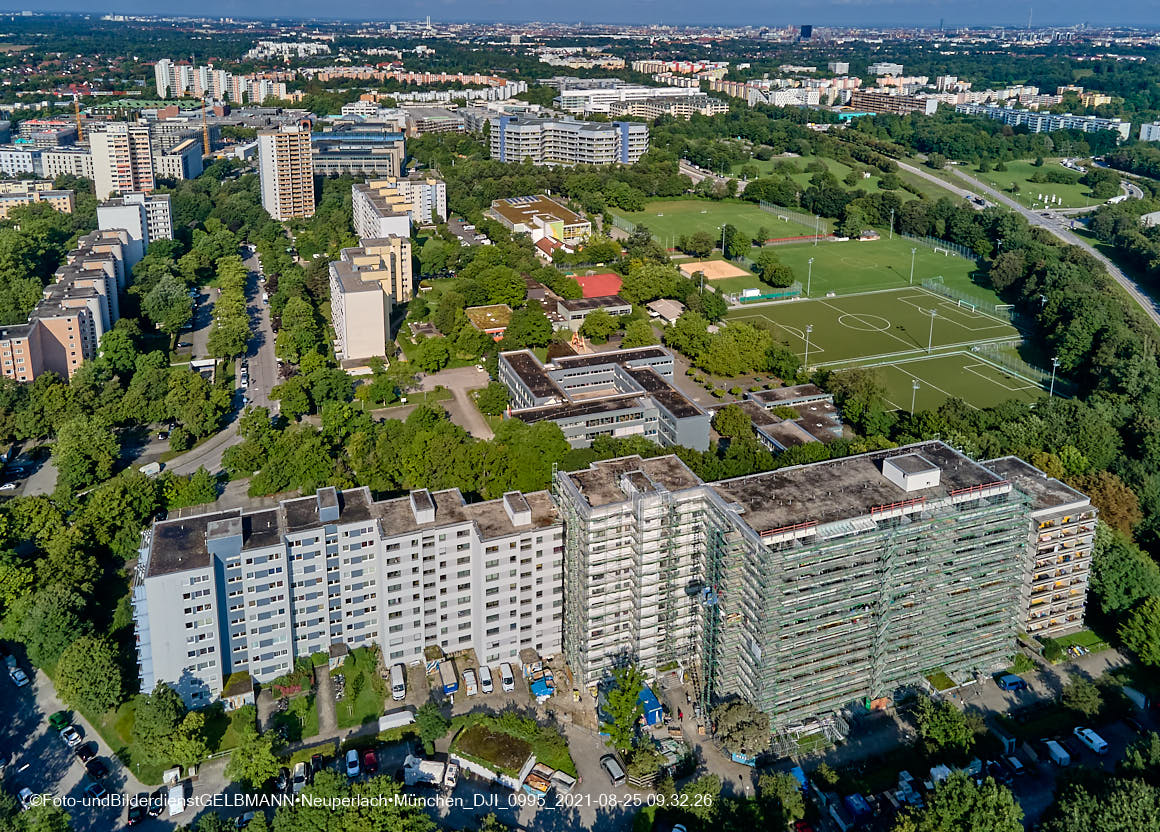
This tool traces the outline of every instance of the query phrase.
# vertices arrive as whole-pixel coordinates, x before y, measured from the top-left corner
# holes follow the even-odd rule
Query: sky
[[[888,25],[937,26],[942,19],[946,26],[979,25],[1026,26],[1029,10],[1033,10],[1032,23],[1038,26],[1065,26],[1088,22],[1097,25],[1160,25],[1160,0],[1105,0],[1096,6],[1089,0],[1039,0],[1038,6],[1025,0],[798,0],[720,0],[711,4],[700,0],[587,0],[581,3],[544,3],[537,0],[340,0],[327,3],[309,0],[204,0],[195,7],[198,14],[276,17],[324,15],[331,18],[383,20],[421,19],[429,14],[433,20],[464,21],[502,21],[553,20],[571,22],[755,25]],[[101,0],[87,7],[76,0],[31,0],[19,8],[37,11],[71,11],[158,14],[170,9],[187,13],[193,11],[188,5],[159,3],[154,0]],[[582,11],[584,18],[568,17]]]

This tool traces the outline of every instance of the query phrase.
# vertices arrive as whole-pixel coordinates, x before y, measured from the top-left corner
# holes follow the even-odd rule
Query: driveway
[[[333,732],[337,732],[337,725],[335,709],[335,689],[328,664],[314,667],[314,673],[316,685],[316,695],[315,702],[318,715],[319,735],[328,736]]]
[[[473,436],[479,439],[490,439],[495,435],[469,396],[469,391],[486,387],[490,380],[486,372],[481,372],[474,366],[443,370],[433,374],[424,376],[421,381],[421,389],[427,391],[434,390],[439,384],[450,390],[454,396],[452,400],[441,403],[451,416],[452,421],[466,430]]]
[[[191,327],[192,331],[187,333],[179,338],[179,342],[187,342],[191,344],[191,359],[203,359],[209,357],[208,338],[213,319],[213,308],[220,291],[215,287],[204,287],[200,291],[196,301]]]

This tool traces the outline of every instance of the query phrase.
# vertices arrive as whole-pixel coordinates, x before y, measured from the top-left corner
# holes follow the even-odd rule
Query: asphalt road
[[[441,384],[453,393],[454,399],[441,403],[448,412],[453,422],[464,428],[473,436],[480,439],[491,439],[494,434],[487,422],[482,416],[469,396],[469,391],[486,387],[490,379],[486,373],[480,371],[474,366],[442,370],[437,373],[424,376],[421,381],[421,390],[430,391]]]

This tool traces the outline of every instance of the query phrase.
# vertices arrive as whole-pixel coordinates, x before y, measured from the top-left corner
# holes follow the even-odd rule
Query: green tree
[[[629,321],[625,328],[625,333],[621,344],[622,348],[627,349],[653,345],[660,343],[648,319],[640,318]]]
[[[857,239],[866,226],[866,220],[861,210],[853,205],[851,205],[846,208],[845,214],[837,230],[839,236],[848,237],[852,239]]]
[[[608,734],[608,744],[618,750],[624,751],[635,745],[637,733],[637,724],[643,710],[639,700],[639,696],[644,686],[644,676],[636,665],[614,669],[613,684],[607,692],[605,703],[605,712],[608,719],[602,726],[602,730]]]
[[[133,740],[145,758],[156,765],[165,765],[171,762],[172,739],[181,725],[187,712],[184,702],[171,685],[161,681],[151,693],[140,696],[137,700],[132,731]]]
[[[551,341],[553,330],[552,325],[538,302],[532,301],[525,308],[514,311],[511,320],[503,335],[503,349],[516,349],[527,347],[547,346]]]
[[[596,308],[585,317],[580,329],[580,333],[594,342],[600,344],[605,343],[608,339],[618,328],[618,321],[603,308]]]
[[[480,391],[475,398],[481,412],[487,415],[496,416],[502,415],[508,406],[509,396],[507,389],[503,384],[496,382],[490,382],[487,387]]]
[[[419,736],[425,747],[433,748],[435,742],[445,736],[451,728],[451,722],[443,713],[437,704],[433,702],[426,702],[416,710],[415,721]]]
[[[207,757],[209,752],[206,731],[206,714],[201,711],[189,711],[184,717],[172,736],[168,755],[170,760],[187,768],[195,765]]]
[[[1137,606],[1120,626],[1119,635],[1124,644],[1135,653],[1142,663],[1153,668],[1160,667],[1160,596],[1151,596]]]
[[[1063,685],[1060,696],[1061,703],[1067,708],[1084,717],[1092,717],[1099,713],[1103,706],[1103,700],[1099,690],[1094,683],[1082,677],[1074,676]]]
[[[51,804],[42,804],[20,813],[16,818],[15,832],[72,832],[71,816],[62,808]]]
[[[1147,778],[1155,785],[1160,785],[1160,734],[1154,731],[1138,738],[1127,747],[1125,756],[1120,765],[1120,772],[1126,776]]]
[[[776,774],[764,773],[758,778],[757,791],[764,810],[765,816],[773,828],[786,829],[805,816],[805,805],[800,784],[794,776],[785,772]]]
[[[681,790],[681,794],[685,799],[680,805],[690,814],[703,823],[707,823],[712,820],[721,801],[722,780],[716,775],[707,774],[701,776],[685,785]]]
[[[176,276],[166,275],[142,299],[141,308],[156,327],[171,336],[187,325],[192,319],[192,305],[185,282]]]
[[[732,753],[755,755],[767,750],[770,744],[770,716],[745,700],[730,700],[717,706],[712,712],[716,735],[726,749]]]
[[[435,373],[447,366],[451,358],[451,354],[445,338],[427,338],[420,342],[414,358],[414,364],[420,369],[428,373]]]
[[[231,755],[225,770],[226,777],[231,780],[245,782],[250,789],[258,789],[276,776],[283,765],[273,732],[259,733],[255,724],[249,719],[235,721],[238,743]]]
[[[963,772],[955,772],[927,795],[925,806],[921,809],[910,809],[897,818],[892,832],[1021,832],[1023,811],[1015,801],[1011,791],[988,777],[979,787]]]
[[[1038,828],[1043,832],[1160,832],[1160,816],[1155,809],[1160,803],[1160,790],[1141,780],[1112,777],[1104,780],[1088,781],[1079,780],[1065,783],[1057,794],[1056,802]]]
[[[1151,596],[1160,596],[1160,565],[1134,543],[1127,536],[1108,527],[1101,522],[1097,527],[1092,563],[1091,589],[1100,607],[1105,613],[1114,614],[1125,612],[1142,599]]]
[[[84,600],[74,592],[61,586],[49,586],[14,603],[4,621],[4,636],[24,644],[29,660],[34,666],[51,672],[68,646],[89,632],[92,626],[83,618]]]
[[[84,636],[71,643],[62,653],[56,667],[54,680],[58,694],[65,703],[92,714],[100,714],[115,708],[123,699],[122,671],[113,645],[105,639],[91,636]]]
[[[753,431],[750,418],[738,404],[730,404],[717,410],[714,414],[712,421],[712,426],[722,437],[735,438],[752,436]]]
[[[52,448],[52,456],[58,472],[58,484],[66,489],[74,491],[110,477],[119,454],[119,445],[112,431],[102,426],[93,418],[79,417],[62,424],[57,432],[57,438]]]
[[[936,701],[922,696],[918,701],[915,712],[920,738],[931,753],[949,753],[961,758],[969,752],[975,741],[975,733],[972,725],[965,715],[949,701],[943,700]]]

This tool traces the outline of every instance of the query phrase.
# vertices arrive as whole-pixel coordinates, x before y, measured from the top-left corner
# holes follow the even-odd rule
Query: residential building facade
[[[33,204],[46,203],[58,212],[71,214],[75,206],[75,192],[71,190],[52,190],[52,182],[48,180],[15,180],[17,181],[0,183],[0,219],[7,219],[11,210]]]
[[[315,201],[313,177],[314,171],[311,153],[311,127],[308,121],[293,125],[285,125],[273,130],[264,130],[258,132],[258,164],[263,208],[276,220],[312,217],[315,209]]]
[[[365,238],[360,247],[343,249],[339,260],[330,263],[331,315],[336,337],[335,350],[341,362],[386,356],[388,343],[392,340],[390,321],[393,305],[410,301],[414,290],[411,263],[411,239],[405,235],[381,238]]]
[[[93,162],[95,192],[97,200],[106,200],[115,193],[143,192],[148,193],[155,188],[155,176],[150,128],[145,124],[110,123],[105,130],[92,133],[89,138]]]
[[[1028,110],[989,105],[965,103],[955,106],[956,112],[971,115],[980,115],[1013,126],[1025,126],[1032,132],[1050,132],[1067,129],[1085,132],[1098,132],[1104,130],[1113,130],[1119,134],[1122,139],[1127,139],[1131,131],[1131,122],[1125,122],[1118,118],[1099,118],[1095,116],[1079,116],[1068,114],[1041,113]]]
[[[415,491],[406,497],[375,502],[366,488],[323,488],[313,496],[268,503],[250,510],[190,511],[157,523],[145,533],[132,589],[141,690],[149,693],[160,682],[171,683],[191,707],[215,701],[231,673],[247,673],[259,682],[268,682],[292,669],[295,660],[343,644],[352,648],[377,645],[386,664],[423,662],[425,646],[437,646],[449,655],[472,648],[478,660],[490,665],[517,659],[520,649],[531,648],[546,657],[559,653],[563,601],[562,528],[548,493],[511,493],[497,500],[467,505],[458,491]]]
[[[569,119],[556,119],[521,116],[500,115],[491,117],[489,138],[491,158],[506,162],[521,162],[528,158],[533,164],[588,165],[635,164],[648,149],[649,133],[647,124],[632,122],[586,122]]]
[[[121,197],[100,203],[97,209],[98,228],[102,230],[122,229],[127,232],[129,240],[125,254],[127,269],[131,270],[144,256],[151,241],[159,239],[173,239],[172,211],[169,194],[127,193]]]
[[[352,185],[352,218],[355,231],[359,237],[384,237],[392,234],[409,236],[411,224],[430,225],[432,221],[445,222],[447,218],[446,197],[446,184],[435,177],[414,175],[406,177],[390,177]]]

